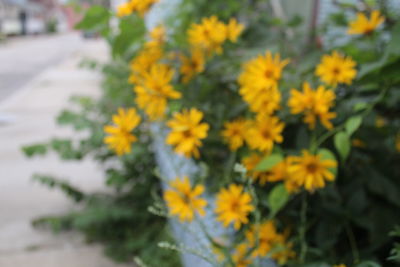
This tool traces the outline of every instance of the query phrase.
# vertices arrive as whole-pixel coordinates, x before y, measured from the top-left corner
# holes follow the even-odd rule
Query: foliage
[[[179,134],[180,129],[190,129],[195,137],[193,155],[199,165],[207,167],[207,175],[202,179],[209,193],[217,193],[221,203],[234,203],[237,198],[246,203],[237,218],[245,218],[237,225],[234,244],[220,244],[211,238],[210,243],[223,250],[228,267],[241,260],[248,261],[256,253],[262,254],[258,238],[261,223],[275,221],[269,236],[279,240],[268,253],[283,266],[330,266],[341,263],[356,267],[396,266],[400,245],[393,243],[398,231],[388,234],[400,220],[400,173],[398,168],[400,133],[400,82],[399,78],[400,54],[399,46],[400,24],[397,17],[374,1],[361,1],[360,6],[338,3],[338,12],[330,17],[320,29],[312,29],[311,39],[305,35],[301,26],[304,19],[295,14],[289,18],[279,15],[271,1],[229,1],[182,0],[173,15],[166,19],[167,30],[164,38],[155,45],[162,47],[164,56],[160,62],[153,62],[149,68],[159,63],[175,70],[175,75],[161,86],[156,86],[158,91],[171,84],[180,96],[173,99],[163,95],[168,106],[159,122],[172,128],[169,139],[174,139],[174,145],[187,138],[187,132]],[[159,216],[164,207],[160,202],[161,188],[153,172],[157,165],[151,148],[150,119],[144,104],[136,100],[140,92],[139,87],[151,87],[151,70],[138,71],[131,66],[151,44],[142,16],[135,13],[120,17],[118,30],[111,29],[108,22],[115,14],[103,8],[93,7],[77,27],[101,33],[111,46],[112,62],[104,67],[103,96],[98,101],[79,96],[72,100],[80,105],[80,111],[65,110],[58,118],[58,123],[72,125],[76,131],[85,131],[89,134],[81,140],[61,140],[56,138],[47,143],[25,147],[24,151],[29,156],[45,154],[49,150],[55,151],[64,159],[81,159],[89,155],[106,167],[106,183],[116,191],[111,195],[81,195],[87,209],[59,219],[44,220],[57,228],[66,226],[83,230],[91,241],[105,242],[115,258],[124,259],[133,253],[139,253],[141,265],[158,266],[153,260],[163,260],[173,251],[187,252],[188,248],[168,242],[161,242],[160,247],[170,249],[155,253],[152,248],[166,236],[165,232],[159,234],[157,229],[165,229],[165,221],[146,212],[148,206],[160,206]],[[271,118],[265,119],[259,110],[254,112],[248,100],[243,101],[243,85],[249,78],[237,78],[247,70],[244,64],[267,50],[291,61],[281,65],[282,77],[277,78],[276,87],[281,95],[278,108],[271,113],[286,124],[280,142],[276,141],[272,149],[260,149],[248,137],[258,123],[260,128],[272,122]],[[217,29],[225,26],[233,17],[244,23],[246,28],[238,40],[221,45],[224,52],[206,51],[204,68],[197,72],[187,83],[184,79],[185,73],[179,73],[185,56],[193,54],[195,41],[188,41],[188,30],[214,14],[220,21],[214,23]],[[119,107],[137,108],[144,122],[133,131],[138,140],[132,144],[132,152],[119,158],[103,144],[103,126],[112,123],[112,116]],[[351,79],[327,82],[317,70],[322,58],[333,57],[345,54],[341,66],[349,59],[354,60],[356,72]],[[359,11],[368,13],[379,8],[387,20],[379,27],[358,36],[345,35],[349,20]],[[241,147],[232,152],[221,134],[233,120],[240,117],[250,121]],[[313,168],[323,166],[322,183],[298,182],[309,179],[298,173],[309,166],[306,162],[313,162]],[[48,185],[59,187],[71,196],[76,198],[77,190],[65,183],[41,176],[41,181]],[[324,97],[300,89],[304,82],[308,82],[313,89],[323,85]],[[195,186],[187,186],[183,195],[200,198]],[[299,99],[311,99],[308,104],[296,111],[295,90]],[[252,168],[244,160],[253,153],[261,159]],[[190,205],[178,197],[168,204],[190,209]],[[243,253],[238,241],[249,243],[252,235],[257,241]],[[287,176],[272,180],[271,175],[277,175],[279,168],[284,168]],[[186,118],[200,117],[202,122],[185,125]],[[181,122],[176,114],[185,109],[191,109],[190,114],[183,113]],[[113,120],[123,139],[124,128]],[[230,214],[223,216],[224,220],[239,220]],[[207,260],[214,262],[197,251],[190,251]],[[162,265],[176,266],[176,262],[169,260]],[[137,224],[139,229],[133,236],[131,227]],[[121,233],[113,232],[109,229],[119,229]],[[133,86],[128,82],[134,76]],[[326,101],[333,94],[333,100]]]

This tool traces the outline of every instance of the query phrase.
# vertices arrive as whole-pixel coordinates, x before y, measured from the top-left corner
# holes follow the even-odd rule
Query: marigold
[[[172,119],[167,122],[168,127],[170,127],[171,131],[167,137],[166,142],[167,144],[175,146],[175,152],[181,154],[185,155],[187,157],[191,157],[192,155],[197,158],[199,157],[199,152],[198,148],[202,145],[201,139],[207,138],[207,133],[209,129],[209,125],[206,123],[200,123],[203,117],[203,113],[195,108],[191,108],[190,110],[184,110],[180,113],[175,113]]]
[[[218,20],[217,16],[212,16],[208,18],[203,18],[200,24],[192,24],[188,31],[189,42],[193,47],[203,49],[211,54],[215,52],[219,54],[222,53],[222,45],[225,41],[227,37],[226,31],[226,27],[224,23]]]
[[[333,160],[323,160],[320,155],[311,155],[308,151],[304,150],[302,152],[302,156],[293,157],[293,162],[289,169],[291,179],[300,186],[304,187],[308,192],[313,192],[317,189],[325,187],[325,181],[333,181],[335,178],[334,174],[328,168],[333,168],[337,166],[337,162]]]
[[[203,185],[197,185],[193,187],[191,185],[188,177],[184,175],[183,179],[177,177],[174,181],[170,182],[171,189],[167,189],[164,194],[164,198],[170,211],[171,215],[177,216],[181,222],[190,222],[193,220],[195,213],[199,214],[201,216],[205,216],[205,211],[204,209],[207,204],[206,200],[200,197],[203,193],[205,189]]]
[[[183,76],[183,81],[184,83],[188,83],[193,77],[195,75],[204,71],[205,65],[205,57],[203,51],[199,49],[194,49],[191,51],[191,55],[192,56],[188,57],[182,55],[181,58],[182,64],[180,70]]]
[[[141,120],[139,116],[134,108],[130,108],[126,110],[122,108],[118,109],[118,114],[112,116],[112,120],[115,125],[106,125],[103,130],[109,135],[104,138],[104,142],[108,145],[110,149],[114,150],[118,155],[126,154],[131,152],[131,144],[138,139],[131,133],[133,129],[137,127]]]
[[[371,33],[382,24],[385,20],[385,19],[378,10],[373,10],[375,11],[372,11],[370,19],[367,18],[365,14],[359,12],[357,15],[356,19],[350,22],[349,25],[348,34],[369,34]]]
[[[247,245],[248,244],[242,243],[238,245],[237,245],[232,257],[233,261],[235,267],[247,267],[252,264],[253,260],[249,257],[248,253],[249,249]]]
[[[164,64],[154,64],[147,73],[143,73],[143,77],[142,84],[135,87],[134,90],[136,94],[136,98],[135,100],[138,106],[144,110],[151,120],[154,120],[162,118],[165,112],[167,105],[167,99],[179,99],[181,96],[181,92],[175,91],[173,87],[170,83],[174,75],[174,71],[168,66]]]
[[[313,90],[307,82],[303,82],[303,91],[301,92],[295,89],[292,89],[288,103],[288,105],[291,109],[291,113],[294,114],[304,113],[304,122],[308,124],[311,129],[314,129],[318,117],[321,122],[327,129],[331,129],[333,126],[330,120],[336,117],[336,113],[328,111],[333,107],[335,98],[336,98],[334,91],[326,89],[322,86],[318,86],[317,90]]]
[[[231,18],[229,22],[226,26],[226,35],[229,40],[234,43],[237,42],[238,37],[240,36],[244,29],[244,25],[237,22],[237,20],[233,18]]]
[[[224,123],[224,129],[221,133],[226,143],[227,142],[228,143],[231,150],[234,151],[243,146],[247,133],[247,132],[249,125],[249,121],[246,120],[242,118],[229,122]]]
[[[338,84],[342,83],[350,85],[356,76],[358,71],[355,69],[356,63],[351,57],[346,57],[342,55],[336,51],[333,51],[331,55],[323,55],[321,62],[317,67],[315,73],[323,82],[329,85],[335,86]]]
[[[243,186],[234,184],[232,184],[227,188],[222,188],[217,195],[216,200],[216,207],[215,211],[217,214],[217,220],[223,223],[224,227],[228,227],[232,222],[235,229],[238,230],[242,224],[246,224],[249,222],[248,217],[249,213],[254,210],[254,206],[251,203],[252,199],[249,193],[245,192]]]
[[[279,121],[278,117],[261,114],[257,116],[257,118],[253,125],[252,125],[248,131],[247,142],[252,149],[256,149],[262,152],[269,152],[273,150],[274,143],[280,143],[283,141],[282,132],[284,128],[284,123]]]

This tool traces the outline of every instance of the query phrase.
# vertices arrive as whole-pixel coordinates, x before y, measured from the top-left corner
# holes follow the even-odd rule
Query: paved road
[[[20,38],[8,41],[4,44],[0,44],[0,102],[25,85],[41,72],[50,67],[60,62],[67,57],[81,45],[83,41],[77,33],[69,33],[60,35],[48,36],[44,36]]]

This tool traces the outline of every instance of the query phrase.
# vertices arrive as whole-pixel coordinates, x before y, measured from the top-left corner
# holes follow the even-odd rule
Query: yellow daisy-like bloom
[[[333,126],[330,120],[336,117],[336,113],[328,111],[334,106],[334,101],[336,97],[334,91],[326,89],[324,86],[319,86],[317,90],[313,90],[307,82],[303,82],[303,90],[302,92],[292,88],[288,105],[291,109],[291,113],[294,114],[304,113],[304,122],[308,124],[311,129],[314,129],[318,118],[327,129],[331,129]]]
[[[136,98],[135,100],[138,106],[144,110],[151,120],[154,120],[162,118],[165,112],[167,105],[167,99],[179,99],[181,96],[181,92],[175,91],[173,87],[170,83],[173,77],[174,73],[173,69],[167,65],[163,64],[154,64],[147,73],[143,73],[143,79],[142,84],[135,87],[134,90],[136,94]]]
[[[229,22],[226,26],[226,35],[229,40],[234,43],[237,42],[238,37],[240,36],[244,29],[245,28],[243,24],[238,23],[236,19],[232,18],[231,18]]]
[[[288,260],[295,257],[295,253],[292,249],[292,243],[287,243],[285,235],[278,232],[275,225],[273,221],[266,221],[258,225],[253,225],[245,234],[248,242],[251,247],[258,245],[254,250],[252,254],[253,257],[264,257],[271,253],[275,248],[280,247],[275,253],[272,253],[271,258],[277,261],[281,265],[285,264]]]
[[[104,127],[104,131],[109,135],[104,138],[104,143],[108,145],[110,149],[114,150],[119,156],[131,152],[131,144],[138,140],[131,132],[137,127],[141,120],[135,109],[132,108],[125,110],[121,108],[117,110],[119,114],[113,115],[112,120],[115,125],[108,125]]]
[[[139,52],[137,56],[133,58],[130,64],[131,74],[129,78],[129,83],[137,85],[141,83],[145,73],[149,72],[151,67],[157,63],[163,56],[163,52],[160,46],[148,46]]]
[[[246,140],[249,145],[252,149],[256,149],[262,152],[269,152],[273,150],[274,143],[280,143],[283,141],[282,132],[284,128],[284,123],[279,121],[278,117],[261,114],[257,116],[257,118],[253,125],[252,125],[248,131],[247,140]]]
[[[207,204],[206,200],[200,197],[203,193],[205,189],[203,185],[197,185],[193,187],[191,185],[188,177],[184,176],[182,180],[178,177],[173,181],[170,184],[171,189],[166,190],[164,194],[164,198],[170,211],[170,214],[178,217],[181,222],[191,222],[194,218],[195,212],[201,216],[205,216],[205,211],[204,209]]]
[[[224,125],[224,129],[221,133],[225,141],[225,142],[229,144],[230,150],[234,151],[243,146],[247,133],[249,125],[249,121],[242,118],[235,120],[231,122],[226,122]]]
[[[370,34],[384,22],[385,20],[384,16],[381,16],[381,14],[378,10],[374,10],[371,14],[371,16],[369,20],[364,13],[357,13],[357,15],[356,19],[350,22],[348,31],[347,33],[352,35],[357,34]]]
[[[164,44],[164,43],[166,39],[166,30],[164,26],[162,25],[160,25],[155,27],[149,32],[150,40],[147,42],[145,44],[146,47],[159,47]]]
[[[324,160],[318,155],[312,155],[307,151],[303,149],[302,156],[297,157],[293,157],[293,164],[289,167],[290,177],[296,183],[300,186],[304,187],[308,192],[313,192],[317,189],[325,187],[326,181],[333,181],[335,178],[334,174],[328,168],[333,168],[337,166],[337,162],[333,160]]]
[[[202,145],[201,139],[207,138],[207,133],[209,129],[209,125],[206,123],[200,123],[203,118],[203,113],[195,108],[191,108],[190,110],[184,110],[180,113],[175,113],[172,119],[167,122],[167,126],[171,128],[171,131],[167,137],[166,143],[175,147],[174,149],[176,153],[185,155],[187,157],[193,156],[198,159],[199,155],[199,149]]]
[[[141,17],[145,16],[150,9],[155,3],[159,2],[159,0],[131,0],[131,4],[133,7],[134,11],[138,13]]]
[[[249,86],[247,87],[240,87],[239,93],[242,97],[244,101],[248,103],[250,110],[254,112],[259,113],[271,114],[280,109],[281,95],[280,91],[275,87],[266,87],[257,89],[253,87]]]
[[[116,13],[118,17],[122,17],[127,16],[133,13],[134,9],[131,3],[129,2],[128,2],[120,4],[117,8],[117,13]]]
[[[283,68],[289,63],[289,59],[281,60],[280,58],[280,54],[278,53],[274,55],[268,50],[265,55],[260,55],[244,64],[244,70],[239,77],[239,84],[243,87],[250,87],[258,89],[262,89],[266,88],[277,87],[278,82],[281,78]]]
[[[249,257],[248,253],[249,249],[247,245],[248,244],[242,243],[238,245],[237,245],[233,255],[232,257],[233,261],[235,267],[248,267],[251,263],[252,265],[253,260]]]
[[[188,83],[193,77],[195,75],[204,71],[205,65],[205,57],[203,51],[199,49],[193,49],[190,57],[187,57],[182,55],[181,58],[182,64],[180,70],[183,76],[183,81],[184,83]]]
[[[351,57],[346,57],[338,52],[334,50],[331,55],[323,55],[321,62],[317,67],[315,73],[323,82],[329,85],[335,86],[342,83],[350,85],[356,76],[358,71],[355,69],[356,63]]]
[[[222,44],[226,41],[227,37],[226,31],[226,27],[224,23],[218,20],[217,16],[212,16],[208,18],[203,18],[200,24],[192,24],[188,31],[189,43],[194,47],[202,49],[206,51],[211,54],[215,52],[219,54],[222,53]]]
[[[265,185],[268,182],[276,182],[285,180],[288,174],[287,169],[289,165],[287,160],[284,160],[276,165],[271,170],[267,171],[255,171],[256,166],[260,163],[263,157],[256,153],[254,153],[249,156],[245,157],[242,161],[242,165],[243,164],[247,170],[249,175],[254,181],[258,181],[261,185]]]
[[[232,184],[227,188],[222,188],[217,195],[216,200],[216,207],[215,211],[217,215],[217,220],[223,223],[223,227],[228,227],[232,222],[235,229],[238,230],[242,224],[246,224],[249,222],[248,217],[249,213],[254,210],[254,206],[251,203],[252,199],[249,193],[245,192],[243,186],[234,184]]]

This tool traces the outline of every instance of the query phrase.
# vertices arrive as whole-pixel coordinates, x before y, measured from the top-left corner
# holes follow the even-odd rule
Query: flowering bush
[[[143,17],[156,1],[131,1],[118,7],[119,31],[115,34],[100,22],[99,14],[108,20],[113,14],[106,10],[89,11],[81,23],[80,28],[99,28],[110,42],[115,61],[129,63],[129,73],[125,75],[132,89],[118,90],[119,98],[109,105],[116,112],[104,128],[104,144],[123,161],[135,155],[135,149],[151,142],[150,126],[158,123],[168,130],[164,146],[171,146],[177,155],[195,161],[202,170],[202,175],[176,177],[155,199],[151,209],[155,213],[186,224],[198,221],[209,211],[206,207],[215,205],[211,215],[224,227],[232,230],[232,236],[213,237],[205,225],[203,232],[211,245],[203,258],[215,266],[260,266],[262,258],[273,258],[280,266],[397,266],[400,251],[393,243],[396,234],[388,235],[400,221],[400,169],[396,167],[399,162],[400,144],[400,75],[400,24],[397,17],[386,9],[379,11],[377,5],[372,3],[359,6],[339,5],[339,11],[331,16],[321,27],[321,33],[313,27],[310,42],[305,39],[297,19],[285,20],[272,6],[261,1],[248,2],[224,1],[227,10],[219,11],[221,1],[182,1],[174,14],[174,20],[145,31]],[[186,251],[191,248],[162,243],[162,247]],[[140,152],[149,156],[154,163],[153,150],[149,146]],[[215,194],[215,203],[209,203],[208,194]],[[333,27],[340,37],[328,33]]]

